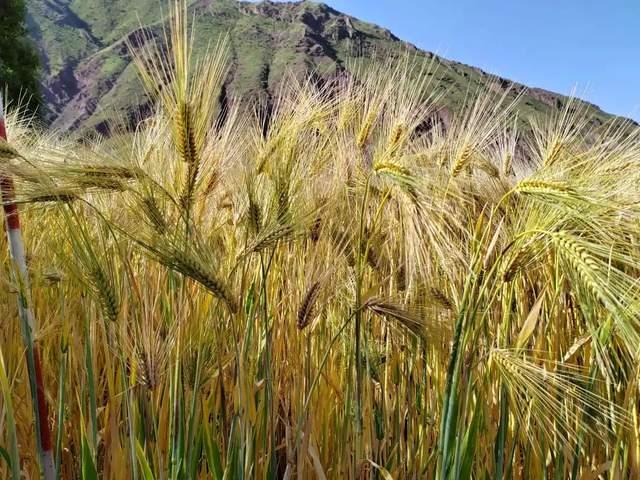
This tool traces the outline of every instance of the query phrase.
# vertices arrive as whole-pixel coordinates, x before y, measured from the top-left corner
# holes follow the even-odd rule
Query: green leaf
[[[6,462],[9,466],[12,464],[11,459],[6,449],[0,446],[0,455]]]
[[[198,479],[198,468],[202,457],[203,437],[203,431],[201,428],[198,433],[194,444],[190,448],[189,459],[189,463],[187,466],[187,479]]]
[[[145,452],[140,443],[136,439],[136,453],[138,461],[142,470],[143,478],[146,480],[155,480],[150,466],[147,460]]]
[[[205,439],[204,444],[206,457],[209,469],[214,476],[214,480],[222,480],[224,476],[221,459],[220,451],[207,426],[205,426]]]
[[[81,457],[82,465],[81,464],[82,476],[82,480],[98,480],[98,476],[95,464],[93,459],[92,454],[87,441],[86,436],[82,437]]]
[[[457,475],[457,479],[470,479],[471,477],[473,463],[477,442],[478,433],[480,429],[482,412],[480,405],[480,402],[477,402],[471,423],[465,434],[463,442],[459,470]]]
[[[244,479],[244,466],[242,461],[241,448],[241,439],[239,438],[238,427],[238,421],[236,417],[232,423],[231,431],[229,435],[229,442],[227,454],[227,461],[225,471],[223,478],[226,480],[240,480]]]

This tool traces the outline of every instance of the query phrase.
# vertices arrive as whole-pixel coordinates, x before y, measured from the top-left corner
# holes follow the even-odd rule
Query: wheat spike
[[[441,290],[437,288],[433,287],[429,291],[431,298],[435,300],[439,304],[443,307],[448,310],[454,310],[454,305],[446,294]]]
[[[276,218],[277,222],[281,224],[285,224],[289,222],[290,218],[289,193],[289,188],[288,183],[284,182],[279,185],[277,193],[277,205]]]
[[[179,154],[183,162],[190,164],[198,164],[198,151],[195,138],[195,134],[192,113],[192,109],[188,101],[183,101],[177,108],[175,115],[175,120],[176,142]]]
[[[462,151],[457,158],[453,166],[451,175],[456,178],[469,164],[471,162],[474,151],[473,147],[466,145],[462,150]]]
[[[368,113],[360,130],[357,137],[356,142],[358,149],[363,150],[368,142],[373,126],[376,120],[378,115],[376,111],[373,110]]]
[[[344,131],[353,121],[357,113],[357,107],[354,101],[344,101],[339,114],[337,125],[339,131]]]
[[[4,138],[0,138],[0,161],[5,162],[20,157],[20,155],[16,149],[7,142]]]
[[[490,161],[485,158],[481,158],[477,163],[477,166],[483,171],[490,177],[495,178],[499,178],[500,172],[498,168]]]
[[[18,203],[45,203],[54,202],[69,203],[78,199],[77,195],[72,191],[65,189],[53,190],[49,192],[35,192],[27,194],[24,200]]]
[[[312,242],[316,243],[319,241],[322,230],[322,217],[318,216],[314,221],[311,226],[309,230],[309,235]]]
[[[573,192],[573,191],[566,182],[555,182],[536,180],[527,180],[519,182],[515,190],[516,192],[526,194],[539,194],[562,195],[566,195]]]
[[[557,245],[565,251],[571,254],[573,259],[586,266],[593,272],[597,272],[599,269],[599,265],[597,261],[593,256],[589,254],[584,246],[580,244],[568,234],[564,232],[555,232],[552,236]]]
[[[247,253],[251,252],[256,253],[262,251],[267,248],[274,246],[279,242],[291,236],[294,232],[293,226],[286,224],[278,224],[278,225],[269,229],[265,229],[247,249]]]
[[[106,316],[109,320],[114,321],[117,319],[120,307],[117,293],[113,287],[112,282],[108,280],[107,276],[104,271],[100,266],[95,266],[90,273],[97,293],[101,301]]]
[[[149,195],[142,200],[142,209],[155,231],[160,234],[164,234],[167,229],[167,224],[165,219],[154,197]]]
[[[595,296],[609,309],[614,312],[618,310],[598,280],[597,276],[599,269],[599,264],[597,260],[586,251],[587,250],[568,234],[564,232],[556,232],[551,235],[553,242],[558,248],[562,257],[566,259],[575,269],[580,277]]]
[[[516,249],[516,252],[509,257],[509,260],[503,272],[503,281],[508,283],[512,281],[515,276],[523,269],[527,262],[528,258],[530,254],[530,249],[528,245]]]
[[[411,173],[409,169],[405,167],[394,162],[376,162],[373,168],[376,173],[385,173],[393,175],[400,177],[411,178]]]
[[[552,165],[556,161],[560,154],[563,149],[563,144],[559,141],[556,140],[552,142],[551,148],[548,153],[548,154],[544,159],[544,165]]]
[[[201,284],[216,297],[224,301],[232,313],[237,313],[237,305],[226,285],[208,268],[197,258],[191,254],[177,249],[172,249],[170,253],[159,252],[159,261],[165,265]]]
[[[139,169],[127,166],[119,165],[108,165],[87,164],[83,165],[73,165],[60,167],[60,173],[71,177],[75,176],[92,178],[96,179],[101,178],[110,179],[131,180],[139,178],[145,174],[139,170]]]
[[[513,154],[509,152],[508,152],[504,155],[502,165],[502,173],[504,176],[508,176],[512,174],[513,164]]]
[[[397,154],[401,147],[406,134],[406,128],[404,124],[397,124],[392,130],[389,140],[388,150],[390,158],[394,158]]]
[[[307,290],[297,315],[297,329],[302,330],[309,325],[313,318],[315,304],[318,298],[320,291],[321,282],[317,281],[312,284],[312,286]]]
[[[402,326],[415,335],[420,338],[426,338],[427,332],[425,328],[425,322],[420,313],[410,310],[405,307],[389,301],[373,297],[365,303],[364,308],[381,317],[394,319],[399,322]]]

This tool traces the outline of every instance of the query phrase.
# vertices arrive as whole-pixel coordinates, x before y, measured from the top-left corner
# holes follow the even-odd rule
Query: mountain
[[[288,71],[303,74],[311,72],[319,77],[330,77],[347,70],[357,62],[365,63],[401,55],[409,49],[419,56],[434,60],[436,67],[432,85],[442,94],[439,107],[445,124],[452,113],[459,111],[469,93],[476,92],[491,76],[480,69],[442,58],[404,42],[385,29],[339,12],[326,5],[308,1],[289,3],[251,3],[233,0],[190,0],[190,8],[196,20],[196,50],[203,50],[207,44],[227,34],[231,45],[232,67],[225,89],[226,96],[252,96],[269,100]],[[54,127],[65,130],[84,128],[105,129],[105,119],[128,118],[132,122],[149,106],[131,61],[125,41],[140,44],[150,37],[158,38],[163,34],[161,4],[166,13],[168,0],[28,0],[28,27],[39,48],[44,71],[42,80],[43,94],[48,110],[47,116]],[[562,95],[535,88],[529,88],[505,79],[498,79],[498,88],[511,88],[511,97],[524,93],[519,105],[521,117],[549,113],[562,107],[566,100]],[[601,123],[611,116],[589,104],[595,122]]]

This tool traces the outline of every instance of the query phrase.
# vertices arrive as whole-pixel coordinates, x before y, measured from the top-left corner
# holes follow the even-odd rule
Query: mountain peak
[[[476,92],[490,80],[490,75],[477,68],[444,59],[401,40],[388,30],[340,12],[325,4],[311,1],[277,2],[266,0],[256,3],[233,0],[190,0],[190,6],[195,15],[196,53],[221,36],[228,35],[231,44],[232,68],[226,87],[227,94],[236,97],[270,99],[288,72],[329,78],[343,72],[357,62],[394,58],[411,48],[418,58],[434,60],[437,68],[431,85],[441,94],[442,111],[455,113],[462,108],[470,92]],[[78,2],[67,0],[28,0],[30,30],[38,45],[45,69],[43,91],[53,126],[61,129],[100,128],[107,119],[130,116],[134,112],[148,108],[148,103],[122,39],[134,35],[141,28],[160,33],[162,16],[157,0],[85,0]],[[530,89],[505,79],[499,79],[498,88],[511,91],[510,96],[522,95],[519,109],[523,118],[556,111],[564,101],[563,96],[540,89]],[[603,121],[609,116],[594,106],[589,106],[597,122]]]

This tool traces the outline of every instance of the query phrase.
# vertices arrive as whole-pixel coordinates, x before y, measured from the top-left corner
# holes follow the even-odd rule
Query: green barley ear
[[[518,129],[518,119],[516,113],[511,126],[504,125],[493,148],[491,150],[496,159],[496,164],[500,165],[500,172],[503,178],[510,178],[514,173],[514,161],[519,142],[521,138]]]
[[[277,224],[266,226],[261,232],[247,248],[244,253],[244,255],[252,253],[257,253],[266,249],[273,247],[282,241],[285,241],[291,238],[296,232],[295,228],[290,224],[281,224],[277,223]]]
[[[152,227],[158,234],[162,235],[166,233],[167,229],[167,222],[154,196],[150,195],[143,198],[141,202],[141,208]]]
[[[589,243],[564,231],[550,233],[551,241],[562,259],[573,268],[576,274],[576,278],[600,301],[615,319],[631,351],[635,351],[640,335],[637,320],[637,313],[630,304],[633,300],[633,291],[622,287],[628,280],[625,273],[611,266],[601,258],[595,257],[589,247]]]
[[[562,142],[558,140],[554,140],[549,147],[544,158],[543,164],[549,166],[553,164],[557,160],[564,149]]]
[[[418,184],[418,180],[410,169],[394,161],[382,161],[374,163],[373,168],[377,175],[387,178],[400,187],[401,190],[405,193],[415,202],[418,200],[419,193],[417,188]]]
[[[74,259],[74,264],[70,265],[75,271],[76,275],[90,286],[94,296],[98,301],[106,318],[112,321],[117,320],[120,310],[120,302],[118,290],[119,280],[116,264],[116,258],[119,253],[117,247],[113,245],[113,238],[108,226],[98,224],[97,233],[90,232],[89,223],[81,219],[81,210],[76,210],[69,205],[63,214],[63,223],[68,233],[68,239]]]
[[[376,162],[373,167],[376,173],[384,174],[388,174],[398,178],[402,178],[409,179],[413,177],[409,169],[395,162]]]
[[[73,164],[63,170],[64,173],[97,178],[115,178],[121,180],[134,180],[145,174],[144,172],[134,166],[114,164],[110,165],[103,165],[92,162],[90,163],[80,163],[75,165]]]
[[[100,265],[96,265],[89,273],[93,286],[100,300],[106,318],[111,321],[116,321],[120,310],[120,304],[117,293],[112,282],[108,278],[105,272]]]
[[[21,157],[17,150],[4,139],[5,138],[0,138],[0,162],[4,162]]]
[[[179,248],[171,245],[159,245],[154,248],[156,258],[160,263],[173,270],[195,281],[207,289],[211,294],[224,302],[228,308],[230,312],[235,313],[238,311],[238,305],[230,289],[226,284],[198,254],[190,249]]]
[[[140,180],[146,174],[136,167],[124,164],[110,164],[108,159],[101,158],[98,154],[94,160],[79,162],[75,160],[50,166],[45,166],[40,174],[40,184],[60,185],[58,187],[52,186],[54,192],[56,188],[67,188],[71,190],[77,190],[78,194],[87,192],[100,191],[122,192]],[[101,164],[97,161],[104,162]]]
[[[136,369],[136,378],[140,384],[150,391],[156,390],[162,383],[163,377],[166,373],[172,352],[175,346],[176,334],[176,326],[167,326],[147,318],[143,320],[133,319],[128,323],[123,322],[120,329],[119,340],[131,370]]]
[[[36,191],[32,192],[26,192],[20,196],[19,203],[70,203],[78,199],[77,193],[67,188],[57,189],[54,188],[41,192]]]
[[[538,194],[556,196],[566,196],[575,192],[566,182],[557,182],[537,180],[525,180],[520,182],[519,182],[515,189],[516,192],[524,194]]]

